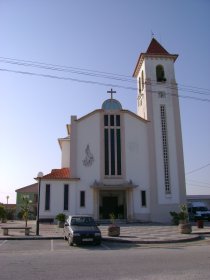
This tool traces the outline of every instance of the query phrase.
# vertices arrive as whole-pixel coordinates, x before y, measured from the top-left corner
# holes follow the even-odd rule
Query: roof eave
[[[174,63],[178,57],[178,54],[155,54],[141,53],[137,62],[135,69],[133,73],[133,77],[137,78],[136,77],[138,76],[139,70],[140,69],[142,64],[145,57],[160,58],[169,58],[174,60]]]
[[[41,178],[41,181],[78,181],[81,179],[79,178],[43,178],[45,177]],[[38,178],[33,178],[37,181],[40,179]]]

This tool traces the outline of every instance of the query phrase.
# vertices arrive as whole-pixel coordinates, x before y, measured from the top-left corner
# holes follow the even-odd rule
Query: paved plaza
[[[121,242],[145,244],[150,243],[166,243],[185,242],[189,241],[198,240],[202,236],[206,234],[210,234],[210,223],[207,221],[202,229],[197,228],[196,224],[192,225],[192,234],[183,234],[179,233],[178,226],[161,224],[148,223],[144,223],[120,224],[120,237],[109,237],[107,233],[108,225],[100,225],[99,227],[102,233],[102,238],[107,241],[114,242]],[[36,236],[36,221],[29,221],[28,224],[31,228],[29,236],[25,236],[23,229],[15,229],[9,230],[9,235],[4,237],[3,232],[1,228],[0,230],[0,240],[9,239],[63,239],[63,229],[54,224],[40,223],[40,235]],[[9,221],[6,223],[0,223],[0,227],[5,226],[12,226],[16,227],[24,226],[24,221]]]

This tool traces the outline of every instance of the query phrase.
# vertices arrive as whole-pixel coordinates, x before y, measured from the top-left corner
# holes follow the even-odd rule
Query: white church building
[[[186,196],[183,153],[178,92],[174,70],[174,64],[178,55],[169,53],[153,38],[146,52],[140,54],[133,75],[137,80],[137,114],[121,107],[121,103],[112,96],[113,90],[111,89],[111,98],[104,101],[101,107],[80,118],[71,115],[71,122],[67,126],[67,137],[58,139],[61,151],[61,169],[52,169],[51,173],[43,176],[40,181],[40,198],[39,215],[40,219],[54,218],[59,212],[67,215],[84,214],[93,216],[97,220],[104,220],[109,219],[112,212],[117,218],[129,221],[142,221],[165,222],[171,221],[169,211],[177,211],[181,203],[186,203]]]

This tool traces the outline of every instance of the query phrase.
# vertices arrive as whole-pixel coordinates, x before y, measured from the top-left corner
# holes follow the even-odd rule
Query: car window
[[[84,225],[82,226],[88,225],[88,226],[90,225],[94,225],[95,223],[93,218],[91,217],[73,217],[71,220],[71,225]]]

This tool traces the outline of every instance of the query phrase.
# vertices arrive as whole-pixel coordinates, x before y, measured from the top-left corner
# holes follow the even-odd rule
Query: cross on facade
[[[110,91],[108,91],[106,92],[111,94],[111,99],[113,99],[113,93],[116,93],[116,91],[113,91],[112,87]]]

